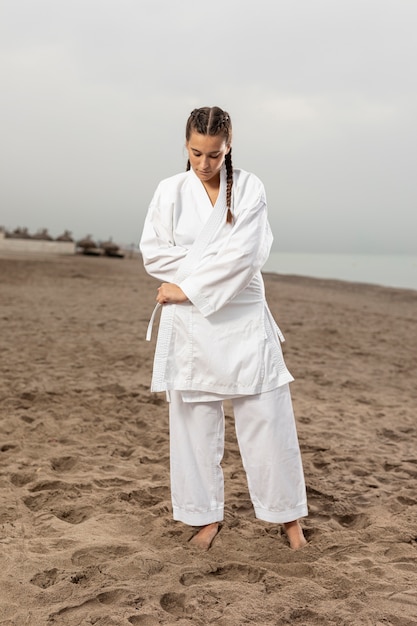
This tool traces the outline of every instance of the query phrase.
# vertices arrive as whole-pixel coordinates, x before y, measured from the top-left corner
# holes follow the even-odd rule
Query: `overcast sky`
[[[69,228],[77,239],[89,233],[101,240],[111,237],[119,243],[138,243],[147,207],[159,180],[185,169],[184,126],[192,107],[218,105],[230,112],[234,126],[233,165],[256,173],[265,183],[271,222],[277,251],[417,253],[416,152],[417,130],[417,1],[409,0],[222,0],[0,0],[0,224],[11,230],[20,225],[35,231],[46,226],[54,236]]]

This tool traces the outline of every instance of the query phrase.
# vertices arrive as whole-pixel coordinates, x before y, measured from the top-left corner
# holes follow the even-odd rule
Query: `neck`
[[[219,194],[220,186],[220,174],[209,181],[203,182],[203,185],[210,200],[212,205],[214,206],[217,200]]]

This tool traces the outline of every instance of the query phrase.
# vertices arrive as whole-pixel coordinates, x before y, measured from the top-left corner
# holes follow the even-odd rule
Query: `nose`
[[[209,160],[207,156],[202,155],[201,160],[201,169],[204,170],[208,170],[209,168]]]

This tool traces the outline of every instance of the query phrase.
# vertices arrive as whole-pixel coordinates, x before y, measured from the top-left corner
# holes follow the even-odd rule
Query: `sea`
[[[318,278],[331,279],[372,284],[376,285],[417,290],[417,255],[392,254],[388,255],[372,254],[328,254],[314,253],[272,252],[262,271]]]

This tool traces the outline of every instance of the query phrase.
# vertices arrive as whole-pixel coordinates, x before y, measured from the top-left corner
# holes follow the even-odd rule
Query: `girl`
[[[162,306],[151,391],[165,391],[169,402],[171,489],[174,519],[201,528],[191,541],[203,549],[209,548],[223,518],[223,475],[221,467],[224,445],[223,400],[230,399],[233,405],[237,437],[256,517],[271,523],[283,523],[291,547],[296,550],[306,544],[298,519],[307,514],[306,494],[301,460],[289,388],[292,377],[285,365],[280,344],[284,339],[267,306],[261,270],[269,254],[273,236],[268,223],[264,188],[257,176],[232,167],[232,126],[229,114],[218,107],[206,107],[193,110],[186,124],[187,171],[162,181],[159,185],[150,204],[140,245],[146,271],[161,282],[156,295],[157,304],[148,331],[148,340],[156,310]]]

